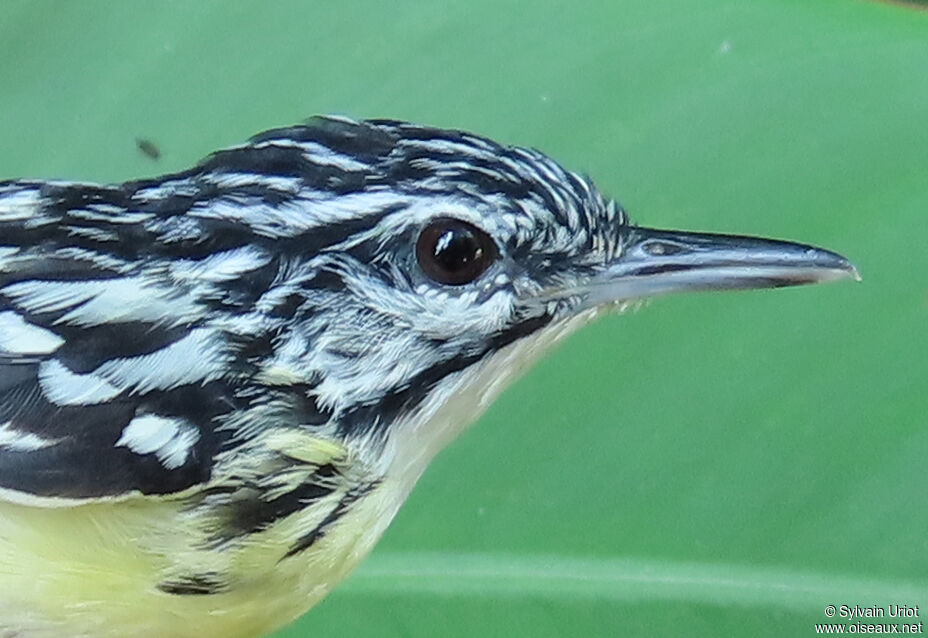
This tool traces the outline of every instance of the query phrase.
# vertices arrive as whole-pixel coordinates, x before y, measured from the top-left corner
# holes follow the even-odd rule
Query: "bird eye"
[[[460,220],[445,218],[430,222],[421,232],[417,240],[416,251],[418,261],[425,274],[436,282],[451,285],[462,285],[476,280],[490,265],[499,255],[494,242],[488,234],[472,225]]]

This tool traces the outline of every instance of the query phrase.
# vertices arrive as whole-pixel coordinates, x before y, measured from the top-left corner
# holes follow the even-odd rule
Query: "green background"
[[[533,146],[590,175],[645,225],[768,235],[820,244],[844,253],[860,267],[864,283],[662,299],[639,312],[607,318],[575,336],[503,396],[482,420],[434,463],[370,559],[324,603],[279,636],[401,636],[812,635],[828,604],[915,604],[928,616],[928,495],[926,491],[928,362],[928,12],[913,5],[831,0],[524,2],[47,2],[4,0],[0,22],[0,176],[57,177],[113,181],[182,169],[214,149],[318,112],[396,118],[468,129],[508,142]],[[137,136],[155,140],[163,155],[156,163],[135,149]]]

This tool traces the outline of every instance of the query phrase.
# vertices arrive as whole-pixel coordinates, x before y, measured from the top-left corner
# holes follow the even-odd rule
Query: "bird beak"
[[[856,269],[845,257],[833,252],[803,244],[745,236],[668,231],[630,226],[622,253],[588,282],[586,306],[620,302],[676,292],[768,288],[818,283],[848,278],[860,279]]]

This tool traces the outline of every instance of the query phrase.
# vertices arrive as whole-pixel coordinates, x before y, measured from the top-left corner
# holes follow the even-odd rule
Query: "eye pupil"
[[[485,232],[463,221],[452,219],[441,219],[432,222],[421,231],[417,243],[417,256],[420,266],[428,277],[440,283],[451,285],[461,285],[474,281],[485,271],[496,257],[495,244]]]
[[[482,249],[474,236],[465,230],[448,228],[439,235],[433,253],[434,260],[448,272],[455,272],[467,270],[472,262],[479,261],[482,254]]]

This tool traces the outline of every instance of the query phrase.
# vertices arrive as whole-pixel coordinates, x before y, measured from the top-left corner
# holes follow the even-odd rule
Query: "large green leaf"
[[[391,3],[45,2],[5,0],[0,32],[0,175],[116,180],[183,168],[209,151],[260,130],[321,112],[394,117],[475,130],[504,141],[535,146],[593,177],[647,225],[764,234],[816,243],[847,253],[861,268],[863,284],[667,299],[628,316],[608,318],[579,334],[508,392],[481,422],[435,462],[376,551],[352,579],[282,636],[812,635],[827,605],[928,605],[928,99],[928,13],[913,6],[832,0],[521,2]],[[154,139],[164,154],[158,164],[135,150],[136,137]]]

